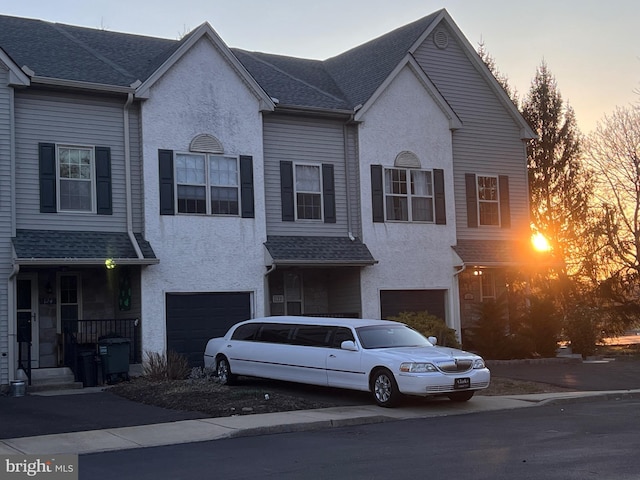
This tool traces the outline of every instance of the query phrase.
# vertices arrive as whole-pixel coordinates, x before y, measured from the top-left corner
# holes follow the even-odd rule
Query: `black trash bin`
[[[95,387],[97,383],[97,373],[95,357],[95,353],[92,351],[81,351],[78,356],[78,380],[82,382],[84,387]]]
[[[99,340],[98,347],[102,365],[103,378],[109,385],[118,379],[129,380],[129,363],[130,339],[117,337],[115,338],[103,338]]]

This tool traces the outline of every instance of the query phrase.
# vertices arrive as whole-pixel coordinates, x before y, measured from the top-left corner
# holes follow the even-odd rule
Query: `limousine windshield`
[[[363,348],[368,349],[384,348],[407,347],[414,347],[433,346],[428,340],[416,331],[403,325],[393,326],[386,326],[372,326],[357,328],[357,333]]]

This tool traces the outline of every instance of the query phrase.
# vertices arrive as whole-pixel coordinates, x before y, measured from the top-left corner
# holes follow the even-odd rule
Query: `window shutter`
[[[40,213],[54,213],[57,211],[56,190],[56,169],[55,144],[43,143],[39,143],[39,155],[40,209]]]
[[[110,148],[106,147],[95,147],[96,176],[96,182],[97,214],[104,215],[112,215],[112,189],[111,166]]]
[[[465,176],[466,193],[467,215],[467,226],[473,228],[477,228],[478,226],[477,195],[476,184],[476,175],[468,172]]]
[[[280,168],[281,192],[282,216],[282,221],[295,221],[294,208],[294,196],[293,173],[293,165],[291,161],[280,161]]]
[[[500,210],[501,228],[511,228],[510,214],[509,185],[508,176],[501,175],[498,179],[499,183],[499,196]]]
[[[322,179],[323,189],[324,223],[336,223],[335,193],[334,178],[334,166],[331,164],[322,164]]]
[[[434,183],[434,192],[435,214],[435,223],[442,225],[446,224],[446,211],[445,198],[444,177],[444,173],[443,169],[433,169]]]
[[[174,185],[173,162],[173,150],[158,150],[159,168],[160,207],[160,215],[174,215]]]
[[[384,222],[384,202],[383,179],[383,171],[381,165],[371,165],[371,178],[372,200],[372,204],[373,222]]]
[[[240,174],[241,196],[241,216],[244,218],[254,218],[255,214],[254,209],[254,195],[253,172],[253,167],[252,156],[244,156],[240,155]]]

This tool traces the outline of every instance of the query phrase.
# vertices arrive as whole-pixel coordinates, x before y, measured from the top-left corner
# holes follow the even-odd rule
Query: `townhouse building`
[[[207,339],[222,333],[238,321],[257,316],[289,314],[384,318],[406,311],[429,311],[460,332],[473,322],[473,306],[506,290],[511,271],[523,265],[529,236],[526,141],[535,136],[448,13],[442,10],[322,62],[229,48],[207,22],[179,40],[146,37],[0,15],[0,347],[0,385],[14,379],[18,370],[78,368],[78,354],[92,350],[104,336],[119,335],[131,339],[131,363],[139,363],[145,351],[177,350],[197,366]]]

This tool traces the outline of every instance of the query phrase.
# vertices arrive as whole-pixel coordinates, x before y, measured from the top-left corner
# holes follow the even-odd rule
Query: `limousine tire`
[[[377,404],[383,407],[391,407],[395,405],[400,397],[400,393],[397,384],[393,375],[387,368],[379,368],[373,372],[371,379],[371,391]]]
[[[451,401],[458,402],[465,402],[469,400],[473,397],[474,393],[474,391],[466,390],[468,391],[457,392],[449,394],[448,397]]]
[[[236,378],[232,373],[227,357],[221,356],[217,359],[216,370],[217,376],[220,383],[224,385],[234,385]]]

